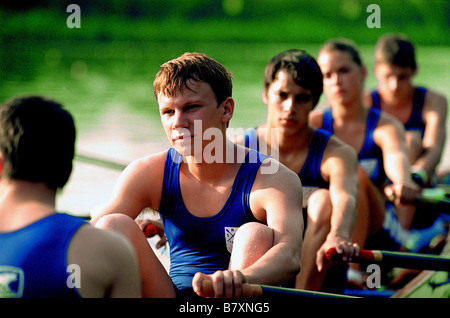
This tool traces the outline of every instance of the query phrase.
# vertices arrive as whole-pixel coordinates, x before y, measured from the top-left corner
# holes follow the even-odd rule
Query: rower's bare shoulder
[[[127,167],[125,171],[128,170],[134,171],[137,170],[141,171],[144,170],[158,170],[162,167],[164,166],[166,157],[167,155],[167,151],[163,151],[158,153],[139,158],[131,162]]]
[[[334,135],[331,135],[324,151],[324,159],[329,158],[336,158],[344,160],[352,160],[357,159],[357,154],[353,147],[352,147]]]
[[[268,157],[263,162],[252,187],[250,199],[250,206],[255,217],[262,222],[266,222],[270,219],[278,218],[282,215],[299,212],[302,205],[302,187],[300,179],[298,175],[274,158]],[[264,164],[275,170],[264,170]],[[272,214],[275,211],[277,211],[276,215]]]
[[[297,174],[280,162],[272,157],[267,157],[262,163],[259,172],[255,181],[256,183],[261,185],[263,189],[264,188],[270,189],[271,187],[275,189],[284,188],[288,188],[295,187],[293,188],[301,187],[300,179]]]
[[[128,165],[119,177],[117,181],[113,192],[112,199],[106,206],[106,210],[110,211],[124,213],[125,209],[128,215],[134,218],[145,208],[149,207],[156,210],[159,206],[162,191],[162,187],[164,176],[164,167],[167,151],[137,159]]]
[[[129,164],[122,173],[119,179],[119,182],[134,180],[140,183],[145,182],[150,180],[155,181],[154,179],[162,179],[164,171],[165,160],[167,155],[167,151],[165,151],[136,159]]]
[[[347,175],[351,171],[355,172],[358,165],[358,159],[357,154],[353,147],[352,147],[333,135],[330,137],[326,147],[324,151],[323,157],[320,168],[324,179],[330,182],[330,176],[337,175]]]
[[[403,132],[404,131],[404,127],[402,123],[395,117],[392,115],[382,111],[381,113],[380,111],[380,115],[377,126],[376,125],[375,131],[386,130],[389,132],[395,131],[399,132]]]
[[[108,290],[106,290],[115,286],[119,280],[124,282],[123,288],[126,288],[125,292],[127,297],[139,297],[140,293],[139,270],[136,255],[133,248],[129,242],[125,237],[112,231],[102,230],[88,224],[81,227],[75,234],[69,245],[67,256],[67,260],[69,264],[77,264],[81,270],[82,277],[89,277],[89,280],[84,280],[82,287],[79,291],[83,297],[104,297]]]
[[[425,96],[423,113],[424,112],[429,112],[427,111],[437,112],[439,115],[444,116],[447,114],[448,102],[445,96],[433,90],[427,90],[427,92]]]
[[[324,111],[321,109],[319,110],[315,110],[309,113],[309,124],[313,127],[317,128],[321,128],[323,125],[323,115]]]

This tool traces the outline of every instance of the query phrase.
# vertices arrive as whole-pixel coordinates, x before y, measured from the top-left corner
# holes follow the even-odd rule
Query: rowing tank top
[[[303,208],[306,208],[309,196],[315,191],[321,188],[329,189],[329,183],[322,178],[320,167],[324,151],[331,135],[330,133],[321,129],[315,131],[304,165],[298,175],[302,183],[303,201]],[[259,150],[258,148],[257,133],[255,128],[248,130],[244,133],[245,142],[245,146],[252,149]]]
[[[267,156],[253,150],[248,153],[238,172],[224,207],[216,215],[209,217],[197,217],[190,213],[184,205],[179,182],[180,164],[183,157],[171,147],[167,154],[165,163],[163,187],[160,208],[160,214],[163,222],[165,234],[170,245],[170,277],[177,288],[181,291],[192,288],[192,278],[196,272],[211,274],[218,270],[226,270],[229,266],[234,234],[241,225],[250,222],[258,222],[253,215],[249,205],[249,197],[254,180],[261,163]]]
[[[423,139],[425,128],[425,124],[422,118],[422,112],[424,104],[425,96],[427,89],[422,87],[417,87],[414,92],[413,107],[411,115],[408,121],[404,125],[405,130],[414,130],[418,131]],[[380,99],[379,95],[376,90],[371,92],[373,103],[373,107],[378,108],[376,109],[381,109],[380,103]]]
[[[69,273],[66,259],[68,246],[75,232],[86,222],[79,218],[61,213],[55,213],[16,231],[5,233],[0,233],[0,298],[38,298],[81,297],[73,285],[68,284]]]
[[[376,145],[373,139],[373,132],[376,127],[381,114],[380,110],[372,107],[369,111],[367,122],[365,137],[362,148],[358,154],[358,160],[360,165],[367,173],[372,181],[376,186],[380,186],[384,184],[387,178],[384,169],[382,150]],[[331,133],[333,133],[333,120],[331,107],[323,112],[323,123],[322,128]]]

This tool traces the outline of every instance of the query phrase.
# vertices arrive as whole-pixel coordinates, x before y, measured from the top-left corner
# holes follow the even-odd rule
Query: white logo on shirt
[[[238,229],[238,227],[225,227],[225,238],[227,250],[231,253],[232,251],[234,239],[235,234]]]
[[[24,273],[22,269],[17,267],[9,266],[0,266],[0,298],[21,298],[23,294],[24,282]]]

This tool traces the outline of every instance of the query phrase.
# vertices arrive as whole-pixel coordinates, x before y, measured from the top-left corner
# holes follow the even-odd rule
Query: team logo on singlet
[[[23,294],[24,280],[24,273],[22,269],[17,267],[9,266],[0,266],[0,298],[21,298]]]
[[[238,229],[238,227],[225,227],[225,238],[227,250],[228,250],[231,254],[232,250],[234,239],[235,234]]]
[[[377,167],[378,161],[377,159],[361,159],[359,162],[362,167],[366,172],[369,176],[371,176]]]

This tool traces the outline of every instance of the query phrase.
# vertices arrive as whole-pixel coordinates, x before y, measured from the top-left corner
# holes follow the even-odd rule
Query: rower
[[[355,45],[349,40],[341,39],[339,40],[331,40],[324,44],[319,53],[318,62],[324,75],[324,90],[331,107],[324,110],[319,110],[312,113],[312,124],[317,127],[322,127],[353,147],[358,153],[358,159],[369,175],[379,190],[381,200],[385,200],[381,195],[384,191],[395,204],[395,213],[400,221],[409,217],[406,213],[406,208],[413,203],[419,192],[419,187],[411,180],[410,167],[406,151],[406,145],[403,128],[398,120],[389,115],[374,108],[366,108],[363,99],[363,85],[367,72]],[[409,228],[403,227],[399,229],[400,234],[396,238],[401,246],[406,246]],[[392,184],[386,186],[386,176],[391,180]]]
[[[265,69],[262,99],[267,106],[267,119],[265,123],[239,137],[237,142],[275,156],[285,165],[299,175],[303,188],[303,210],[306,227],[302,258],[302,269],[296,280],[296,288],[301,289],[342,292],[345,281],[345,269],[341,277],[328,271],[332,264],[325,259],[325,252],[332,247],[338,249],[345,259],[351,260],[353,256],[358,254],[359,244],[364,244],[370,228],[376,226],[367,214],[370,209],[367,198],[371,186],[370,181],[362,169],[358,173],[358,164],[355,150],[327,132],[310,126],[308,116],[310,112],[317,104],[322,92],[322,74],[316,60],[305,51],[293,49],[278,54],[269,61]],[[381,228],[382,218],[376,227]]]
[[[137,252],[140,266],[144,297],[195,297],[196,293],[212,297],[235,297],[246,296],[241,287],[243,283],[280,285],[299,273],[302,242],[303,221],[301,213],[302,196],[300,179],[295,174],[277,161],[259,153],[234,144],[226,135],[226,130],[233,115],[235,105],[232,97],[232,75],[223,65],[206,55],[197,53],[186,53],[181,56],[162,65],[153,82],[155,96],[158,103],[161,120],[168,139],[172,146],[169,150],[138,159],[127,167],[118,180],[112,199],[92,221],[95,225],[121,232],[130,239]],[[137,225],[135,219],[145,207],[159,212],[170,248],[170,271],[169,276],[153,253],[142,231],[146,224]],[[201,291],[204,280],[212,282],[211,294],[206,294]]]
[[[67,214],[55,212],[55,199],[57,191],[65,185],[72,171],[76,133],[72,115],[57,102],[38,96],[28,96],[11,99],[0,106],[0,166],[2,167],[0,185],[0,298],[13,298],[128,297],[140,297],[140,286],[137,261],[130,243],[124,237],[92,227],[82,219]]]
[[[367,98],[368,105],[381,110],[395,117],[404,125],[407,144],[408,157],[410,161],[413,180],[422,187],[428,187],[433,185],[433,177],[436,172],[436,167],[440,162],[445,144],[446,132],[447,101],[444,96],[430,89],[413,85],[412,80],[417,73],[418,69],[415,57],[415,49],[413,44],[406,36],[390,34],[380,37],[376,45],[374,56],[374,73],[379,85]]]

